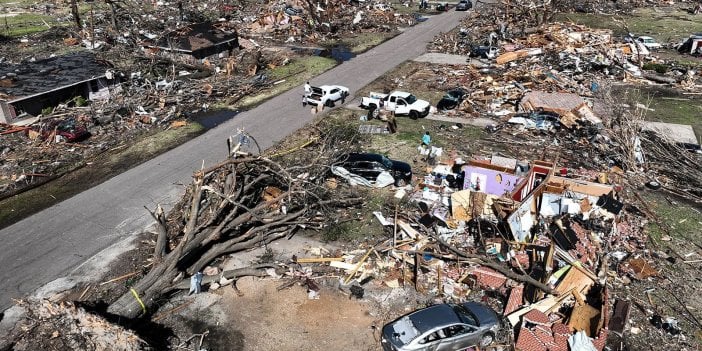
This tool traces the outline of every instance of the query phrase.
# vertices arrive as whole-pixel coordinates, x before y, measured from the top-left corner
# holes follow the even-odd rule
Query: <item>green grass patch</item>
[[[390,216],[394,208],[395,201],[393,197],[394,193],[391,188],[376,189],[357,186],[358,195],[364,198],[365,202],[357,219],[350,220],[330,225],[326,230],[321,233],[322,240],[327,241],[356,242],[366,241],[382,237],[387,235],[384,228],[373,214],[374,211],[379,211],[386,216]]]
[[[183,127],[164,131],[156,130],[142,137],[136,143],[124,148],[115,148],[83,163],[82,167],[55,180],[12,197],[0,201],[0,208],[4,209],[0,213],[0,228],[5,227],[101,183],[116,175],[125,171],[181,144],[204,132],[204,128],[196,123],[190,123]]]
[[[674,97],[654,95],[652,99],[649,107],[655,110],[647,113],[646,119],[652,121],[656,121],[679,124],[688,124],[692,126],[695,133],[698,137],[702,136],[702,119],[699,118],[702,116],[702,100],[698,99],[681,97]]]
[[[340,44],[348,47],[351,52],[355,54],[359,54],[364,52],[368,50],[373,47],[377,46],[381,44],[387,40],[399,34],[395,32],[382,32],[374,33],[360,33],[352,37],[344,38],[333,44]]]
[[[37,1],[31,0],[0,0],[0,5],[16,7],[20,7],[23,8],[37,3]]]
[[[669,202],[660,192],[648,192],[646,198],[651,209],[661,220],[668,229],[668,231],[673,239],[690,242],[702,243],[702,235],[699,229],[702,225],[702,215],[699,210],[679,201]],[[662,237],[667,234],[660,226],[652,222],[646,226],[650,237],[654,242],[660,243]]]
[[[10,37],[16,37],[38,33],[50,29],[46,24],[53,26],[59,25],[53,17],[34,13],[20,13],[12,16],[0,17],[0,34]]]
[[[313,56],[308,57],[302,57],[294,60],[286,65],[277,67],[267,72],[269,79],[274,82],[283,80],[285,81],[274,85],[257,95],[246,97],[237,102],[234,107],[240,109],[245,109],[252,108],[270,98],[295,87],[302,87],[304,82],[332,68],[337,65],[335,60],[328,58]]]

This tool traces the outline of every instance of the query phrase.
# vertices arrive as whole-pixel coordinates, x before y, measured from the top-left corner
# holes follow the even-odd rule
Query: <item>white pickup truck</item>
[[[368,97],[363,97],[361,103],[362,107],[367,108],[381,108],[387,111],[393,111],[397,115],[406,115],[413,119],[421,117],[426,117],[429,113],[430,107],[430,103],[424,100],[418,99],[413,95],[409,93],[400,91],[393,91],[392,93],[386,94],[371,92]]]
[[[322,85],[318,87],[311,87],[311,92],[306,97],[307,104],[323,106],[333,107],[337,101],[345,102],[345,98],[349,95],[349,89],[345,87],[337,85]]]

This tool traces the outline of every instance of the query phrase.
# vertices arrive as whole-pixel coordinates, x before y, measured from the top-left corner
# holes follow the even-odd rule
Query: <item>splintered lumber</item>
[[[336,268],[347,270],[353,270],[357,266],[354,264],[341,261],[332,261],[331,263],[330,261],[330,266]]]
[[[588,336],[592,337],[596,336],[592,328],[597,325],[596,320],[599,320],[600,312],[599,310],[587,304],[583,304],[581,305],[575,306],[571,314],[569,322],[570,323],[566,324],[574,330],[583,330]]]
[[[562,294],[573,289],[580,293],[586,293],[589,288],[596,282],[587,275],[585,274],[581,270],[577,269],[577,265],[573,265],[568,271],[565,276],[558,285],[555,290]]]
[[[397,225],[411,238],[415,240],[423,236],[418,232],[418,231],[413,228],[407,223],[399,219],[397,221]]]
[[[542,291],[548,294],[555,295],[559,295],[559,293],[547,285],[525,274],[519,274],[514,272],[503,264],[486,259],[482,256],[465,252],[455,247],[442,239],[437,235],[430,233],[429,235],[435,240],[458,257],[456,258],[465,261],[470,261],[495,270],[509,278],[517,281],[529,284]]]
[[[119,281],[130,277],[135,275],[139,273],[141,271],[135,271],[109,280],[98,284],[101,286],[111,283]]]
[[[345,285],[349,283],[349,282],[358,271],[361,267],[365,261],[374,250],[374,248],[370,248],[366,253],[356,265],[356,266],[351,273],[344,281]]]

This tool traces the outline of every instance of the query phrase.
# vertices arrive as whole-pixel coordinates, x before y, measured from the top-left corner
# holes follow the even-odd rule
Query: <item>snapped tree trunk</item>
[[[71,0],[71,12],[75,23],[79,30],[82,28],[80,16],[78,9],[77,0]]]

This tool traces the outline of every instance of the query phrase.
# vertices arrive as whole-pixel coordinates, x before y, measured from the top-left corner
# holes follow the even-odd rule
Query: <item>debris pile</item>
[[[504,8],[495,8],[496,15],[475,15],[466,21],[461,28],[437,37],[429,47],[432,51],[473,56],[468,65],[451,65],[447,73],[445,68],[427,67],[414,74],[440,90],[461,90],[465,92],[456,108],[442,113],[455,117],[490,117],[495,122],[486,129],[495,135],[490,140],[503,145],[518,159],[529,157],[540,150],[550,150],[553,154],[558,153],[559,163],[571,169],[608,169],[616,173],[635,172],[637,177],[627,177],[627,181],[640,185],[659,175],[669,189],[686,189],[675,192],[696,202],[702,199],[688,184],[701,185],[699,167],[700,155],[684,151],[701,149],[695,136],[682,139],[676,137],[684,126],[668,125],[667,129],[653,128],[645,120],[649,108],[630,95],[623,99],[613,97],[612,87],[623,82],[634,86],[664,85],[686,94],[696,94],[702,87],[702,81],[694,69],[675,65],[659,58],[642,43],[634,40],[616,41],[610,30],[597,30],[570,23],[551,23],[543,25],[528,17],[521,23],[505,15]],[[675,176],[668,164],[671,157],[682,171]],[[644,173],[643,169],[656,171],[654,176]]]
[[[185,120],[207,110],[214,104],[232,105],[245,96],[257,93],[277,83],[268,78],[265,70],[284,65],[314,47],[351,35],[377,31],[394,32],[399,28],[413,25],[416,21],[412,15],[401,13],[380,2],[347,3],[342,1],[270,3],[260,6],[229,5],[210,1],[188,4],[158,1],[150,4],[120,4],[109,2],[110,12],[98,10],[90,18],[90,25],[73,30],[67,27],[57,27],[2,48],[21,46],[31,50],[31,56],[26,57],[14,51],[0,50],[0,100],[5,100],[9,105],[0,107],[1,132],[5,135],[2,146],[3,162],[0,178],[0,194],[11,195],[58,176],[102,152],[124,147],[126,141],[155,128],[165,129],[182,125]],[[29,101],[23,105],[13,101],[14,90],[27,86],[18,80],[22,75],[58,80],[62,85],[35,89],[27,93],[40,103]],[[80,144],[45,133],[39,138],[32,132],[74,122],[92,135]],[[90,75],[70,73],[76,70],[62,63],[73,57],[84,58],[85,64],[76,68],[91,67]],[[75,93],[71,84],[95,79],[91,93]],[[53,58],[54,52],[68,48],[72,51],[89,49],[94,55],[83,51]],[[105,68],[89,65],[87,61],[107,64]],[[109,93],[103,86],[103,81],[111,81]],[[295,51],[296,45],[308,49]],[[20,121],[20,127],[8,125]],[[45,76],[46,71],[59,73]],[[63,21],[72,21],[69,14]],[[34,126],[23,128],[34,122]]]
[[[21,334],[15,340],[12,349],[18,351],[44,349],[78,349],[132,351],[138,351],[153,350],[147,343],[134,333],[108,321],[102,317],[91,313],[71,302],[52,302],[47,300],[29,301],[22,301],[18,304],[26,310],[26,317],[22,319],[22,324],[16,327],[15,332]]]

